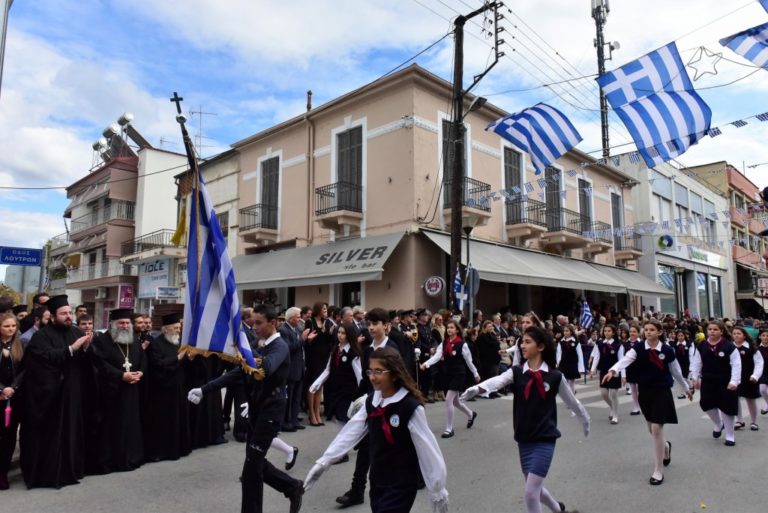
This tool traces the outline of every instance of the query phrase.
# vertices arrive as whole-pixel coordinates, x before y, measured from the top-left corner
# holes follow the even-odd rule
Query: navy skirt
[[[642,384],[638,385],[638,401],[642,412],[647,422],[664,425],[665,424],[678,424],[675,405],[672,393],[671,388],[667,387],[654,387]]]
[[[555,442],[534,442],[530,443],[519,443],[520,464],[524,474],[532,473],[541,477],[546,477],[554,455],[555,446]]]

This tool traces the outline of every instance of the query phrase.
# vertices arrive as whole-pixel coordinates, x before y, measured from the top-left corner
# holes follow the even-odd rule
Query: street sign
[[[471,267],[467,281],[468,281],[467,288],[471,296],[475,296],[479,292],[480,280],[479,272],[473,267]]]
[[[26,266],[41,266],[42,260],[42,249],[11,247],[0,247],[0,264]]]

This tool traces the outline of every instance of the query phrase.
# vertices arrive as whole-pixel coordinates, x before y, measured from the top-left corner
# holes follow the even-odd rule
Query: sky
[[[450,35],[412,61],[408,60],[452,30],[452,19],[481,7],[482,0],[166,0],[157,3],[144,0],[16,0],[10,12],[0,104],[0,186],[20,189],[0,189],[0,246],[40,247],[49,237],[65,232],[62,213],[68,202],[61,188],[85,176],[93,164],[92,142],[126,110],[134,113],[134,126],[156,147],[183,152],[174,107],[168,99],[176,90],[183,98],[193,135],[203,135],[202,156],[209,156],[228,148],[232,143],[305,111],[306,91],[311,88],[315,107],[376,79],[405,62],[414,62],[450,81],[452,74],[453,39]],[[768,185],[768,123],[747,118],[748,125],[739,129],[729,123],[768,111],[768,74],[717,43],[719,39],[768,21],[768,14],[756,0],[675,0],[613,0],[605,29],[605,40],[620,42],[606,66],[609,71],[675,40],[685,63],[696,57],[702,46],[723,58],[693,83],[713,111],[712,126],[721,127],[722,135],[704,139],[676,161],[687,166],[724,160],[741,169],[761,188]],[[565,112],[584,138],[577,148],[590,153],[601,148],[596,72],[595,25],[590,15],[590,0],[525,0],[507,3],[501,10],[505,55],[473,91],[510,112],[544,101]],[[465,25],[465,83],[485,68],[491,56],[487,21],[479,16]],[[614,154],[632,150],[630,137],[618,118],[612,113],[610,139]],[[25,187],[52,187],[44,191]]]

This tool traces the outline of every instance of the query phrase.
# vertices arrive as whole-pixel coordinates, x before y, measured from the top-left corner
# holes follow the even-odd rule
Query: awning
[[[470,256],[472,266],[478,270],[481,279],[498,282],[619,293],[626,293],[648,295],[673,295],[673,293],[658,285],[653,281],[633,271],[593,264],[579,260],[518,248],[473,240],[470,243]],[[450,253],[450,239],[448,235],[424,230],[424,234],[446,253]]]
[[[241,289],[289,287],[317,285],[374,280],[381,279],[384,265],[403,236],[403,232],[391,234],[339,241],[326,244],[233,257],[233,262],[236,284]]]
[[[768,311],[768,298],[758,297],[752,296],[748,298],[743,298],[746,299],[751,300],[756,302],[763,310]]]
[[[674,291],[635,271],[605,265],[595,264],[589,264],[602,273],[607,273],[616,280],[624,284],[628,292],[633,295],[656,296],[674,296]]]
[[[765,270],[753,265],[741,262],[735,262],[737,266],[745,269],[756,274],[761,277],[768,277],[768,271]]]

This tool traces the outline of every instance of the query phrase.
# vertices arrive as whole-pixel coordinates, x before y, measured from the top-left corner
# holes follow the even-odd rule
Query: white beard
[[[133,328],[131,327],[127,329],[119,329],[114,326],[110,328],[109,332],[114,342],[121,345],[131,345],[134,339]]]
[[[174,345],[178,346],[180,342],[180,334],[173,334],[163,333],[164,338],[169,342]]]

